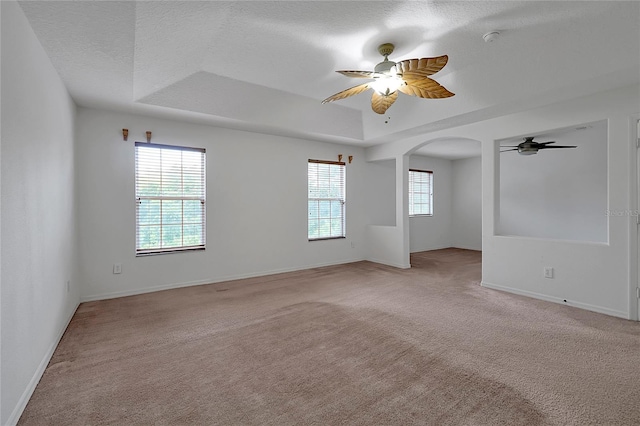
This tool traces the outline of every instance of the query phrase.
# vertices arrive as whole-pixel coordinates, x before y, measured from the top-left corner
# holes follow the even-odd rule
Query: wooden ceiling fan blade
[[[448,55],[441,55],[443,56],[425,58],[404,60],[396,63],[396,69],[399,73],[403,74],[410,71],[420,71],[426,76],[434,74],[441,70],[448,62]]]
[[[543,145],[545,146],[541,146],[537,149],[548,149],[565,148],[577,148],[577,146],[559,146],[561,145],[555,146],[549,146]]]
[[[398,96],[398,91],[394,92],[388,95],[382,95],[375,91],[372,96],[371,106],[373,111],[379,114],[384,114],[389,107],[394,103]]]
[[[517,146],[516,148],[506,150],[502,150],[499,152],[505,152],[514,151],[518,151],[518,150]]]
[[[410,71],[406,71],[400,74],[403,79],[406,79],[417,80],[429,77],[432,73],[430,73],[425,70],[412,70]]]
[[[350,88],[335,94],[329,97],[322,101],[323,104],[334,101],[344,99],[348,97],[356,95],[365,91],[369,89],[370,83],[366,83],[356,86]]]
[[[547,142],[538,142],[539,145],[546,145],[555,143],[555,141],[551,141]]]
[[[402,93],[413,96],[430,99],[438,99],[451,97],[455,95],[455,94],[451,92],[434,80],[427,77],[420,79],[405,79],[406,85],[399,88]]]
[[[339,70],[341,71],[336,71],[336,72],[351,78],[375,78],[379,76],[379,73],[375,73],[374,71],[368,71],[346,70]]]

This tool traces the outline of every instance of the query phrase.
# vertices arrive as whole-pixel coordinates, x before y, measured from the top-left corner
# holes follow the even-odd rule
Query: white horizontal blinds
[[[312,240],[345,237],[345,163],[316,160],[309,160],[308,165],[308,239]]]
[[[433,215],[433,172],[429,171],[410,169],[409,172],[409,215]]]
[[[136,176],[136,254],[149,254],[183,250],[205,249],[205,196],[206,192],[205,161],[205,149],[191,148],[136,142],[135,148]]]

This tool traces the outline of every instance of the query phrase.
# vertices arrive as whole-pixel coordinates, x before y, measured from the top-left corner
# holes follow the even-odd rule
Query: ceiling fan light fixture
[[[518,149],[518,153],[522,155],[532,155],[537,154],[538,150],[537,148],[529,147],[519,147]]]
[[[401,87],[406,84],[404,80],[396,76],[382,76],[376,78],[370,85],[373,90],[384,96],[387,96],[394,93]]]

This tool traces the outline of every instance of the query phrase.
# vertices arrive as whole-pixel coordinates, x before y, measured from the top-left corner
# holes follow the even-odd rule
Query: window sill
[[[136,257],[144,257],[151,256],[168,254],[181,253],[199,251],[204,251],[206,247],[191,247],[189,248],[180,248],[161,250],[153,250],[136,252]]]
[[[346,236],[342,236],[338,237],[330,237],[320,238],[308,239],[309,242],[318,241],[334,240],[339,239],[346,239]]]

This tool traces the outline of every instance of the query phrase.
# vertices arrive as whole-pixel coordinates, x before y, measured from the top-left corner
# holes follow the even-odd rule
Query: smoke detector
[[[500,32],[498,31],[490,31],[482,36],[484,41],[488,43],[490,43],[494,41],[499,38]]]

